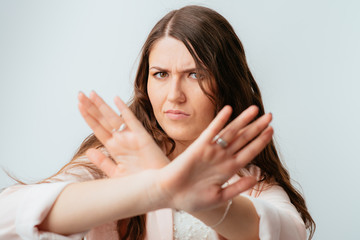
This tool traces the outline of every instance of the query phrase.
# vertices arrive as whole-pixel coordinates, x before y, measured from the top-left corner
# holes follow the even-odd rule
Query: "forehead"
[[[175,67],[179,69],[188,68],[195,68],[196,66],[195,62],[192,56],[184,44],[184,43],[172,37],[165,37],[160,39],[155,43],[150,52],[149,57],[149,63],[150,67],[154,66],[154,65],[165,68],[173,68]]]

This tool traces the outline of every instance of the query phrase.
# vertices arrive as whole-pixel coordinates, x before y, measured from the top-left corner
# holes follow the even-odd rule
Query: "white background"
[[[249,64],[263,94],[266,110],[273,112],[275,135],[283,160],[290,170],[291,176],[301,185],[311,213],[318,225],[315,239],[327,240],[334,239],[359,239],[360,230],[359,183],[360,88],[360,4],[356,1],[314,1],[310,0],[296,1],[171,1],[167,0],[149,1],[34,1],[0,0],[0,166],[22,180],[31,182],[47,177],[55,172],[69,160],[83,139],[91,132],[77,111],[77,94],[79,90],[89,93],[93,88],[110,103],[116,94],[128,101],[132,93],[132,82],[140,49],[153,25],[168,11],[189,4],[198,4],[215,9],[230,21],[245,46]],[[0,170],[0,189],[13,183],[4,172]]]

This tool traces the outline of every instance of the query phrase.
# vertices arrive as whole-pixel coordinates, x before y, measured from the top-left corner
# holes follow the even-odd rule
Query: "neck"
[[[176,145],[174,151],[169,155],[169,159],[172,160],[174,159],[183,152],[187,149],[187,147],[191,145],[192,141],[175,141]]]

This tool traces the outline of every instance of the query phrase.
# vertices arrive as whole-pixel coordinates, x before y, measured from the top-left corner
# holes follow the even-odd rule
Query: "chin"
[[[176,131],[177,132],[171,132],[167,133],[170,138],[172,138],[174,141],[183,142],[181,141],[186,142],[192,142],[200,135],[193,136],[195,135],[189,134],[185,134],[184,136],[184,132],[180,132]],[[185,129],[184,131],[186,131]]]

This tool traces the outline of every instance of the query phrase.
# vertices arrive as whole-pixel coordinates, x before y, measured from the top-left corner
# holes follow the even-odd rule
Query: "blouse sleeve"
[[[305,225],[299,213],[295,207],[291,202],[287,194],[283,188],[275,184],[259,183],[257,187],[240,195],[247,197],[253,204],[260,219],[259,228],[259,236],[261,240],[286,240],[290,239],[295,240],[307,240],[307,235]],[[259,180],[261,171],[257,166],[252,166],[248,169],[241,172],[244,175],[251,175],[255,177]]]
[[[274,185],[262,191],[258,197],[254,197],[246,195],[252,202],[256,210],[260,220],[259,227],[259,236],[261,240],[285,240],[289,239],[296,240],[306,240],[307,236],[305,225],[302,219],[286,193],[280,186]]]
[[[39,184],[21,185],[15,185],[8,188],[0,193],[0,239],[40,239],[69,240],[81,239],[87,232],[65,236],[53,233],[40,231],[37,227],[45,218],[59,195],[67,185],[74,182],[85,181],[95,179],[85,167],[77,167],[67,170],[65,169],[62,173],[44,183]]]

